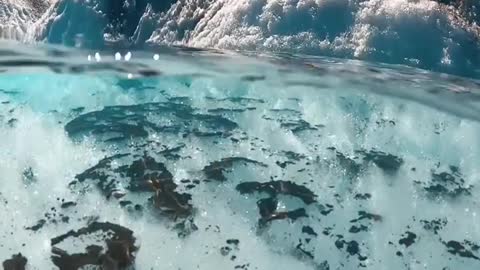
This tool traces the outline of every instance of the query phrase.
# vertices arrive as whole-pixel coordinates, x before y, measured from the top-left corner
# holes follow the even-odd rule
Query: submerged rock
[[[281,220],[288,219],[292,221],[293,222],[300,218],[305,217],[303,218],[308,218],[308,216],[305,209],[303,208],[298,208],[298,209],[290,211],[275,211],[271,213],[268,215],[262,216],[260,220],[259,221],[259,226],[261,227],[266,225],[266,224],[275,220]]]
[[[381,215],[369,213],[365,211],[358,211],[358,218],[350,220],[350,224],[351,223],[355,224],[350,227],[349,232],[350,233],[356,234],[357,233],[370,231],[371,227],[373,226],[373,222],[380,222],[384,219]]]
[[[423,227],[425,230],[433,232],[434,234],[438,234],[448,223],[447,219],[445,218],[442,219],[438,218],[440,219],[428,220],[423,220],[419,221],[423,224]]]
[[[164,164],[156,161],[154,158],[145,154],[142,158],[134,160],[130,165],[125,165],[121,166],[113,171],[120,173],[120,175],[124,176],[130,179],[130,183],[127,189],[134,192],[137,191],[148,191],[152,181],[156,183],[162,183],[166,188],[171,189],[176,187],[173,181],[173,175],[169,172]]]
[[[5,260],[2,264],[4,270],[24,270],[26,269],[27,259],[20,253],[17,254],[12,256],[11,259],[9,259]]]
[[[303,226],[302,229],[302,233],[316,237],[319,235],[314,231],[314,229],[312,227],[308,226]]]
[[[144,204],[148,201],[153,202],[153,208],[159,210],[163,214],[174,217],[185,217],[192,214],[193,207],[189,202],[191,198],[191,194],[176,192],[177,185],[173,180],[173,176],[163,163],[157,161],[146,153],[139,158],[132,161],[130,154],[119,154],[101,160],[94,166],[76,176],[78,182],[71,182],[72,187],[87,181],[93,181],[96,185],[100,189],[107,199],[112,197],[118,199],[121,205],[126,206],[133,204],[129,199],[131,194],[138,203]],[[145,200],[139,200],[139,197],[132,194],[145,194]],[[116,167],[111,166],[113,161],[115,161]],[[134,207],[135,210],[141,208],[139,207]]]
[[[264,227],[269,223],[276,220],[283,220],[287,219],[293,221],[293,222],[300,218],[304,217],[308,217],[305,208],[300,208],[290,211],[278,211],[278,202],[276,198],[271,197],[269,198],[261,199],[257,201],[257,206],[259,211],[260,217],[258,224],[260,228]]]
[[[352,223],[357,222],[363,220],[367,220],[378,221],[376,222],[382,221],[383,217],[381,215],[365,212],[367,211],[358,211],[358,218],[354,219],[351,220]]]
[[[358,260],[360,261],[364,261],[368,259],[366,256],[361,255],[360,245],[357,241],[353,240],[347,241],[340,235],[337,236],[338,239],[335,242],[335,246],[340,250],[345,250],[351,256],[357,256]]]
[[[362,170],[362,164],[353,159],[338,151],[336,151],[336,159],[339,165],[343,168],[344,168],[346,175],[347,175],[351,178],[357,177],[360,173]]]
[[[178,134],[184,136],[191,135],[200,136],[226,136],[237,127],[236,123],[228,119],[218,115],[203,114],[197,113],[194,109],[187,105],[169,102],[162,103],[148,103],[135,105],[115,106],[105,107],[103,110],[90,112],[79,116],[66,124],[65,129],[70,136],[76,138],[80,138],[84,135],[92,135],[105,142],[115,142],[133,139],[145,138],[150,134],[157,133]]]
[[[357,193],[356,195],[355,193],[354,199],[359,200],[367,200],[371,198],[373,196],[369,193],[362,193],[364,194]]]
[[[355,226],[357,225],[352,225],[349,230],[350,233],[355,233],[364,232],[369,230],[369,227],[366,226],[362,224],[363,225]]]
[[[275,197],[280,194],[293,196],[298,198],[302,200],[306,204],[310,204],[316,202],[316,195],[310,190],[306,186],[299,185],[290,181],[280,181],[272,181],[263,183],[255,182],[245,182],[237,185],[236,189],[242,194],[247,194],[255,192],[263,192]]]
[[[176,185],[172,185],[169,183],[162,182],[157,180],[151,180],[150,182],[153,190],[155,191],[155,195],[151,199],[153,201],[155,208],[159,209],[163,213],[171,216],[175,218],[182,217],[187,217],[191,215],[194,207],[190,203],[191,195],[186,193],[179,193],[175,191]]]
[[[450,241],[442,243],[447,247],[447,251],[453,255],[457,255],[461,257],[474,259],[476,260],[480,260],[479,256],[474,254],[474,251],[477,252],[480,250],[480,246],[477,245],[469,241],[465,241],[462,243],[455,241],[452,240]]]
[[[35,225],[28,227],[25,228],[26,230],[37,231],[41,229],[46,223],[47,221],[44,219],[40,219]]]
[[[384,152],[373,150],[367,151],[363,150],[359,150],[355,152],[362,155],[363,155],[363,160],[368,162],[372,162],[386,173],[393,173],[399,170],[400,167],[404,162],[402,158]]]
[[[317,130],[317,128],[312,126],[311,124],[306,121],[302,119],[298,119],[300,120],[292,121],[285,121],[281,122],[280,126],[283,128],[290,130],[294,133],[295,133],[307,130]]]
[[[454,166],[449,166],[449,172],[446,171],[438,173],[432,170],[431,177],[430,181],[423,184],[417,180],[416,183],[422,185],[424,190],[430,198],[435,199],[445,199],[447,198],[454,199],[461,196],[466,196],[471,195],[471,191],[473,186],[466,183],[461,172],[459,168]]]
[[[305,207],[297,208],[293,210],[281,211],[277,210],[279,203],[277,199],[278,195],[287,195],[296,197],[302,200],[304,204],[308,205],[316,202],[316,195],[307,188],[289,181],[271,181],[266,183],[252,182],[247,182],[241,183],[236,186],[236,190],[243,194],[250,194],[256,192],[261,192],[266,193],[270,196],[267,198],[259,199],[257,202],[257,206],[259,210],[260,217],[259,222],[259,226],[262,227],[272,221],[277,220],[289,219],[289,220],[294,221],[303,217],[308,217]]]
[[[69,185],[70,187],[74,187],[81,183],[93,181],[105,196],[108,198],[112,193],[121,179],[117,178],[115,172],[112,167],[112,162],[117,161],[123,158],[129,157],[129,154],[118,154],[113,156],[102,159],[97,164],[81,173],[75,176],[76,180],[71,182]]]
[[[398,243],[405,246],[407,248],[413,244],[414,244],[417,237],[417,235],[416,234],[409,231],[407,231],[403,237],[403,238],[400,239]]]
[[[209,179],[220,181],[226,181],[227,179],[224,172],[232,168],[236,163],[251,164],[257,165],[262,167],[266,167],[267,165],[257,161],[242,157],[227,157],[229,158],[224,158],[220,160],[212,162],[203,168],[203,171],[208,180]]]
[[[347,175],[351,178],[357,177],[363,172],[367,169],[367,165],[371,163],[375,164],[379,168],[384,172],[388,174],[392,174],[397,172],[400,168],[404,162],[402,158],[380,151],[372,150],[368,151],[364,150],[356,150],[355,154],[359,156],[349,156],[337,150],[333,147],[329,147],[328,150],[334,151],[335,155],[336,161],[345,171],[346,175]]]
[[[115,224],[107,222],[94,222],[89,225],[76,231],[71,231],[67,233],[51,239],[52,251],[52,262],[61,270],[75,270],[90,266],[101,266],[102,269],[109,270],[123,269],[134,264],[135,258],[135,254],[139,248],[136,244],[136,240],[132,231],[125,227]],[[73,243],[77,247],[84,247],[85,252],[81,253],[69,254],[68,250],[63,249],[59,247],[66,241]]]

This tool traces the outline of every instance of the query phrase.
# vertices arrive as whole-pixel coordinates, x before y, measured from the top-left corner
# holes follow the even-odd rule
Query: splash
[[[178,45],[193,47],[265,52],[277,52],[331,56],[407,65],[466,76],[478,77],[480,53],[477,3],[465,1],[460,4],[442,1],[374,0],[363,1],[357,0],[224,0],[134,1],[109,1],[105,0],[85,1],[60,0],[50,4],[49,10],[37,7],[30,2],[21,3],[2,0],[4,26],[1,32],[3,37],[32,41],[38,40],[81,47],[100,48],[107,46],[140,46],[144,43]]]
[[[91,52],[88,58],[81,52],[57,48],[24,48],[15,43],[3,45],[9,56],[0,58],[0,148],[0,259],[6,266],[18,264],[41,269],[78,269],[82,267],[153,269],[357,269],[402,269],[418,267],[441,269],[476,269],[479,264],[478,195],[478,140],[480,116],[478,81],[407,68],[320,57],[248,57],[236,54],[202,50],[158,48],[154,52]]]

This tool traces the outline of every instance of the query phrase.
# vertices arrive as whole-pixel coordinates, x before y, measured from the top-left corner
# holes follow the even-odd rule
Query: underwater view
[[[480,1],[471,0],[0,0],[0,263],[4,270],[45,269],[164,270],[275,270],[279,269],[346,270],[352,269],[431,270],[480,269],[480,143]]]

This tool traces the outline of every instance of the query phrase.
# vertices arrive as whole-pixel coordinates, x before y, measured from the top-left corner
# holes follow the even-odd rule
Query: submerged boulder
[[[5,260],[2,264],[4,270],[25,270],[26,268],[25,269],[27,262],[27,258],[26,258],[20,253],[17,254],[12,256],[11,259],[9,259]]]
[[[87,266],[101,266],[102,269],[109,270],[121,269],[133,265],[135,260],[135,254],[139,248],[133,235],[133,231],[125,227],[108,222],[94,222],[89,225],[76,231],[70,231],[67,233],[51,239],[52,251],[52,262],[61,270],[71,270],[82,269]],[[61,248],[62,243],[67,241],[73,243],[75,247],[84,247],[84,252],[71,254],[65,249]]]

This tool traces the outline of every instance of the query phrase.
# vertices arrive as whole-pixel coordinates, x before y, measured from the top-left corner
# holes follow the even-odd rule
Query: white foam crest
[[[25,0],[2,0],[0,3],[0,39],[9,39],[32,42],[35,40],[29,37],[29,34],[35,23],[43,14],[49,5],[51,5],[55,0],[37,0],[33,1]]]
[[[0,21],[4,21],[0,30],[0,37],[28,41],[44,40],[54,43],[63,43],[75,46],[100,46],[106,41],[130,40],[133,44],[140,44],[147,40],[152,43],[184,45],[192,47],[263,51],[285,51],[289,52],[363,59],[394,63],[401,63],[425,68],[470,75],[476,74],[480,61],[478,57],[480,50],[479,42],[480,28],[462,17],[462,12],[430,0],[411,1],[407,0],[256,0],[185,0],[174,3],[169,10],[157,13],[149,5],[140,19],[132,26],[135,30],[130,38],[118,33],[105,33],[104,12],[96,9],[103,5],[105,0],[97,0],[97,4],[65,1],[43,1],[34,6],[31,1],[18,3],[11,0],[3,0],[0,5]],[[88,18],[88,25],[82,23]]]
[[[350,57],[408,64],[423,67],[447,70],[460,69],[463,73],[479,63],[465,55],[478,54],[480,49],[477,41],[479,31],[476,25],[469,25],[453,10],[435,2],[426,0],[419,1],[397,0],[390,1],[380,0],[358,1],[351,0],[329,1],[308,0],[294,1],[266,0],[244,1],[223,0],[206,5],[204,1],[190,1],[177,3],[160,20],[159,27],[150,38],[150,42],[180,44],[197,47],[211,47],[227,49],[282,51]]]

